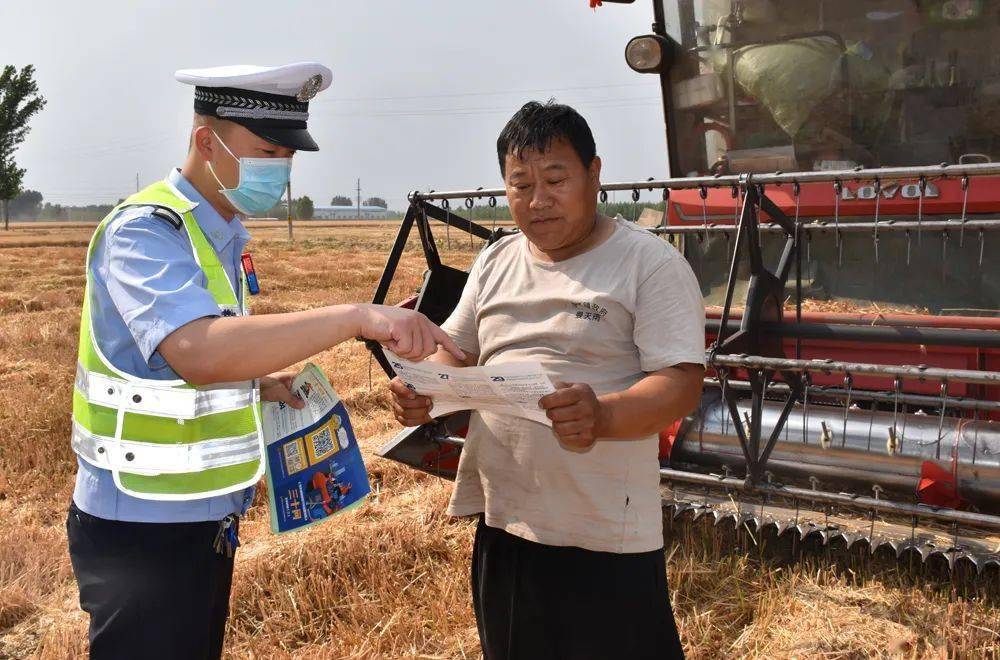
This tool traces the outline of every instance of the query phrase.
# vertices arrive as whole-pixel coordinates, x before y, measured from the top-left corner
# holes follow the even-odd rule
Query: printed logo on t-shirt
[[[588,302],[574,302],[575,312],[575,317],[578,319],[597,322],[601,321],[607,313],[607,309],[602,307],[596,303]]]

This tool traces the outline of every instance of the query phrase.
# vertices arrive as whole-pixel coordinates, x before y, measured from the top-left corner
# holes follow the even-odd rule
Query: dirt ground
[[[388,411],[384,377],[360,344],[351,341],[316,357],[349,407],[370,468],[373,494],[364,506],[317,527],[279,538],[268,533],[266,504],[258,501],[245,523],[237,561],[226,653],[233,658],[455,658],[480,657],[467,580],[472,524],[443,515],[451,485],[373,456],[372,452],[398,430]],[[93,225],[20,225],[0,236],[0,516],[5,522],[0,539],[0,658],[64,658],[85,655],[87,619],[80,610],[66,549],[64,521],[76,464],[69,447],[69,419],[86,243]],[[994,596],[996,572],[988,585],[976,581],[961,595],[938,575],[907,567],[869,567],[863,562],[834,567],[823,554],[789,564],[763,560],[755,539],[742,538],[743,553],[709,526],[677,525],[668,544],[668,572],[679,628],[689,658],[965,658],[1000,657],[1000,613]],[[255,259],[263,292],[254,302],[255,313],[290,311],[318,305],[370,299],[394,231],[392,224],[299,224],[294,245],[288,242],[284,224],[253,225]],[[398,300],[417,288],[424,264],[412,240],[390,299]],[[446,262],[466,267],[478,246],[452,232],[452,250],[443,249]]]

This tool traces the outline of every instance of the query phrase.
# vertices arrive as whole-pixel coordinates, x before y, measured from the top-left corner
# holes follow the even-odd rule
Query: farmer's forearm
[[[651,373],[627,390],[598,397],[601,413],[596,435],[602,438],[632,438],[648,436],[659,432],[696,409],[701,396],[704,370],[700,365],[683,364]]]

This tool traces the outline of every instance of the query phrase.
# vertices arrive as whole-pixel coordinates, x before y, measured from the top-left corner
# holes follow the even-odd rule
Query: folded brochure
[[[368,476],[346,408],[320,369],[309,363],[293,381],[291,390],[305,402],[304,408],[296,409],[281,402],[264,402],[262,406],[262,425],[266,444],[267,476],[271,532],[280,533],[296,530],[315,524],[360,503],[370,491]]]
[[[521,417],[550,426],[551,422],[537,403],[542,397],[555,391],[555,387],[538,362],[529,361],[479,367],[453,367],[427,360],[417,363],[399,357],[387,349],[383,349],[386,357],[396,373],[413,392],[431,397],[433,402],[430,417],[438,417],[461,410],[482,410]]]

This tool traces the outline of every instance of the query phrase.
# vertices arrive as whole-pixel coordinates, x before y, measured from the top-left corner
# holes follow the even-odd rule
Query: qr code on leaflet
[[[335,450],[334,442],[330,427],[327,426],[316,432],[311,438],[312,446],[312,454],[317,460],[322,458]]]
[[[300,471],[306,467],[306,461],[302,449],[301,442],[297,439],[284,445],[283,450],[287,472],[290,475]]]

